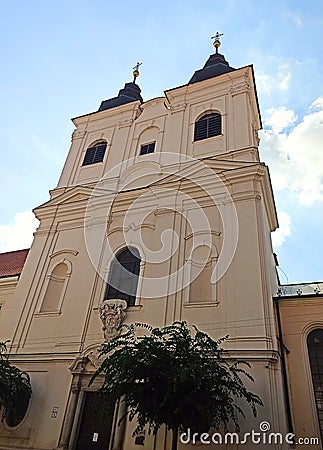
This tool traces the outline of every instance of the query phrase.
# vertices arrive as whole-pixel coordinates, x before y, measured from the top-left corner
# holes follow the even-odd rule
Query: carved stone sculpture
[[[125,300],[114,299],[112,300],[105,300],[101,303],[100,308],[100,318],[103,324],[102,328],[104,333],[105,342],[116,336],[118,333],[118,329],[122,323],[126,315],[125,310],[127,308],[127,304]]]

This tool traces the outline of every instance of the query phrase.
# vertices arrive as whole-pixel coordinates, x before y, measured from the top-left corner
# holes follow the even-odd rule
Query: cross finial
[[[216,51],[217,54],[218,52],[218,48],[221,46],[220,37],[223,36],[223,33],[216,32],[216,34],[210,38],[213,39],[214,39],[213,46],[215,47]]]
[[[133,68],[133,73],[134,79],[133,81],[135,84],[136,80],[136,79],[139,75],[139,67],[142,63],[141,62],[137,62],[137,63]]]

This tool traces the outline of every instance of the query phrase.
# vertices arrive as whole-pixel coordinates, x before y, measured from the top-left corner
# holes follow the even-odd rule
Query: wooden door
[[[109,450],[109,447],[111,436],[113,417],[113,411],[107,407],[106,394],[98,392],[86,392],[82,417],[80,425],[76,448],[76,450]]]

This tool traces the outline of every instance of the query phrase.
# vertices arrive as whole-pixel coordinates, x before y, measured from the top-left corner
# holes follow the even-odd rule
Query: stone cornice
[[[305,296],[305,295],[286,297],[275,297],[276,300],[279,301],[280,307],[279,305],[280,308],[297,307],[303,307],[312,306],[317,308],[323,306],[323,294],[312,294],[314,295],[309,295]]]
[[[17,284],[19,280],[19,276],[17,275],[12,275],[14,276],[10,276],[0,277],[0,290],[2,290],[10,288],[14,288]]]
[[[239,361],[239,360],[251,362],[252,361],[256,362],[264,361],[270,363],[277,363],[280,358],[278,350],[256,349],[240,349],[238,348],[234,350],[224,350],[222,355],[226,358],[231,359]]]
[[[46,363],[52,364],[53,363],[61,363],[72,362],[81,353],[77,352],[53,352],[52,350],[41,352],[35,352],[35,348],[31,348],[30,353],[10,353],[9,356],[11,362],[24,364],[26,363],[34,365]],[[32,368],[28,368],[28,372],[33,372]],[[14,346],[10,347],[13,351]],[[75,343],[71,343],[71,345],[75,345]],[[38,371],[36,368],[33,370]],[[43,367],[44,371],[47,370]],[[26,351],[26,349],[23,350]]]

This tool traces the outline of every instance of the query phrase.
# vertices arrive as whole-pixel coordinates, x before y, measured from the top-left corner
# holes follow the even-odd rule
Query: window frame
[[[222,115],[218,112],[215,111],[203,114],[199,119],[195,121],[194,126],[194,134],[193,141],[196,142],[210,138],[222,135]]]
[[[107,142],[105,141],[100,141],[95,144],[87,148],[87,149],[84,156],[82,164],[82,167],[100,163],[103,162],[105,155],[107,146]]]
[[[104,293],[104,297],[103,300],[109,300],[118,299],[125,300],[127,304],[127,307],[135,306],[138,295],[139,280],[140,276],[140,271],[142,263],[141,257],[139,251],[134,247],[123,247],[113,258],[110,264],[109,274]],[[132,293],[123,292],[118,285],[124,278],[128,284],[130,278],[130,284],[133,291]],[[119,266],[122,266],[128,273],[123,272],[123,278],[120,280],[115,280],[117,287],[113,286],[114,283],[113,278],[117,278],[120,274],[117,272],[122,272],[122,268]],[[128,259],[130,255],[132,260],[120,262],[119,258],[121,259],[124,254]],[[130,264],[134,265],[134,271],[130,270],[123,264],[129,265]]]
[[[155,153],[156,143],[156,141],[153,141],[143,144],[140,145],[140,151],[139,156],[145,155],[153,153]],[[144,152],[143,151],[143,150],[146,146],[148,151]],[[150,146],[152,146],[152,150],[149,149]]]

